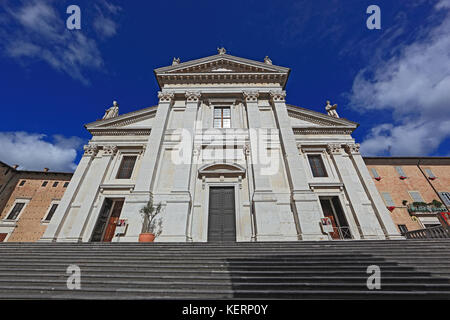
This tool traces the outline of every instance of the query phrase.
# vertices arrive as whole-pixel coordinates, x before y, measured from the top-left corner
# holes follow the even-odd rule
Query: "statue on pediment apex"
[[[225,54],[226,53],[226,49],[223,47],[219,48],[217,48],[218,53],[221,54]]]

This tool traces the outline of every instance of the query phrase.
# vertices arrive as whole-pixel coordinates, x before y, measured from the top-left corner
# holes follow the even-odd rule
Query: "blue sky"
[[[82,125],[99,119],[115,99],[120,103],[120,114],[157,104],[157,85],[152,69],[171,64],[173,56],[185,61],[215,54],[217,46],[224,46],[229,54],[262,61],[267,54],[275,64],[292,68],[286,91],[288,103],[323,112],[326,100],[337,103],[340,116],[361,123],[354,135],[364,155],[450,156],[450,0],[370,1],[347,0],[285,1],[125,1],[102,0],[38,1],[1,1],[0,6],[0,103],[2,119],[0,123],[0,160],[10,164],[18,164],[25,169],[40,169],[48,167],[55,171],[70,171],[74,169],[90,136]],[[66,30],[66,7],[73,3],[81,8],[81,30]],[[381,30],[369,30],[366,26],[366,8],[374,3],[381,8]]]

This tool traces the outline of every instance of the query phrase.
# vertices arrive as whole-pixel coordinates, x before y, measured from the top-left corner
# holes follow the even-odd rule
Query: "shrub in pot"
[[[161,203],[155,206],[153,203],[153,196],[150,194],[150,198],[146,205],[140,209],[140,213],[143,219],[143,222],[141,234],[139,236],[139,242],[153,242],[156,237],[159,236],[162,231],[162,223],[161,219],[156,219],[160,213],[162,208]]]

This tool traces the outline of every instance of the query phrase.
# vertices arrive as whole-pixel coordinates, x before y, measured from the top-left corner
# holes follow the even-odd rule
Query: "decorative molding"
[[[154,118],[156,114],[156,110],[154,110],[149,114],[144,116],[140,115],[136,115],[127,119],[125,119],[121,121],[119,121],[108,126],[111,127],[119,127],[128,125],[141,121],[152,118]]]
[[[286,92],[287,91],[271,91],[269,92],[270,94],[271,100],[274,102],[285,102]]]
[[[103,147],[103,156],[112,156],[116,153],[118,149],[116,145],[106,145],[104,146]]]
[[[106,135],[113,136],[117,136],[134,135],[139,136],[146,135],[150,135],[151,129],[110,129],[104,128],[106,129],[91,129],[90,132],[93,136],[108,136]]]
[[[257,102],[257,100],[259,96],[259,92],[257,91],[243,91],[243,95],[246,102]]]
[[[350,154],[359,154],[360,152],[359,153],[360,148],[360,144],[358,143],[349,143],[344,146],[346,152]]]
[[[93,157],[97,154],[98,150],[98,145],[85,145],[84,148],[84,156],[88,156]]]
[[[198,102],[201,96],[201,93],[198,91],[186,91],[185,96],[187,98],[187,102]]]
[[[331,143],[327,145],[327,149],[328,153],[333,154],[340,154],[342,153],[342,149],[341,144],[337,143]]]
[[[161,92],[158,92],[158,97],[160,102],[171,102],[174,98],[174,93],[172,92],[166,92],[168,91],[163,92],[159,91]]]
[[[353,131],[355,129],[349,128],[341,128],[335,127],[337,128],[323,127],[308,127],[304,128],[300,127],[294,127],[293,129],[294,135],[315,134],[337,134],[350,135]]]
[[[250,147],[250,146],[247,142],[244,146],[243,151],[244,151],[244,155],[247,157],[250,156],[250,150],[251,152]]]

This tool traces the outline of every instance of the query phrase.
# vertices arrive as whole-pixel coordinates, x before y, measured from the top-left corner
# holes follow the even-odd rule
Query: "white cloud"
[[[98,13],[93,25],[95,30],[100,37],[105,38],[114,36],[117,32],[118,24],[111,18],[121,11],[121,7],[114,5],[109,3],[104,0],[100,1],[100,6],[96,6],[97,13]]]
[[[77,149],[82,145],[82,139],[75,137],[71,137],[67,138],[61,135],[54,135],[52,141],[48,141],[48,137],[44,134],[39,134],[23,132],[0,132],[0,160],[10,165],[19,164],[19,169],[30,170],[42,170],[46,167],[53,171],[73,171],[76,167],[75,161],[77,154]]]
[[[42,1],[32,0],[24,4],[12,6],[5,2],[3,6],[6,12],[0,20],[0,48],[3,47],[5,54],[10,57],[22,61],[42,60],[58,71],[63,72],[87,85],[90,81],[84,74],[86,69],[94,69],[99,70],[103,67],[104,62],[95,39],[88,37],[86,31],[88,24],[82,12],[82,20],[81,30],[70,30],[66,29],[65,13],[57,12],[52,6],[49,0]],[[116,33],[116,24],[111,25],[105,22],[103,35],[111,36]],[[114,10],[118,10],[115,6],[107,4]]]
[[[406,46],[399,45],[399,54],[387,61],[380,61],[376,64],[359,72],[354,81],[349,105],[362,112],[367,111],[392,112],[393,122],[381,124],[373,128],[362,144],[361,150],[366,155],[388,154],[395,155],[423,155],[431,153],[438,148],[441,143],[450,137],[450,114],[449,110],[450,92],[450,15],[447,11],[444,21],[429,31],[428,35]],[[448,10],[450,6],[450,0],[445,0],[438,3],[434,9],[438,10]]]

